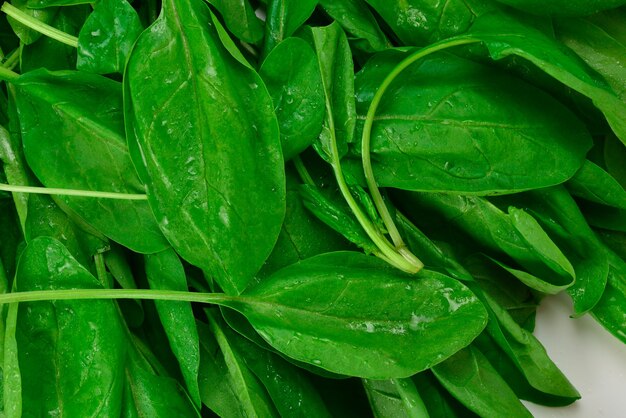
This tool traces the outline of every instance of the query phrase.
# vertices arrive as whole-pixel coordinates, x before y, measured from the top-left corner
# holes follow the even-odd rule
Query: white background
[[[545,347],[549,355],[582,395],[582,399],[567,407],[557,408],[542,407],[525,401],[525,404],[536,418],[626,418],[626,345],[604,330],[594,319],[587,315],[576,319],[569,318],[572,312],[571,302],[565,294],[545,298],[538,309],[535,335]]]

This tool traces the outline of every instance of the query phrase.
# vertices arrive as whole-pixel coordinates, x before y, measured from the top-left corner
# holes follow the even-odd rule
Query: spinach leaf
[[[248,0],[207,0],[207,2],[215,7],[220,13],[225,22],[227,28],[238,38],[246,42],[255,44],[261,40],[263,36],[263,26],[261,20],[255,15],[255,11],[252,7]]]
[[[449,359],[433,367],[432,371],[442,385],[456,398],[469,409],[481,416],[533,417],[530,413],[521,403],[510,388],[480,351],[475,347],[471,345],[459,351]]]
[[[406,378],[407,379],[375,380],[363,379],[363,383],[371,406],[376,418],[404,417],[415,418],[427,417],[428,413],[412,379]]]
[[[37,416],[56,410],[61,414],[82,415],[86,413],[98,415],[102,410],[108,415],[119,415],[122,409],[131,408],[141,415],[158,416],[173,414],[183,417],[199,416],[185,393],[181,391],[176,381],[166,376],[159,376],[145,357],[147,353],[129,333],[114,303],[110,301],[73,301],[35,302],[21,305],[18,315],[16,337],[23,391],[23,414]],[[101,288],[102,284],[74,259],[60,242],[51,237],[38,237],[30,242],[23,252],[16,276],[17,291],[37,290]],[[103,394],[94,400],[93,393]]]
[[[166,0],[158,20],[140,36],[130,56],[125,75],[126,121],[134,164],[149,181],[146,185],[150,204],[166,237],[181,256],[213,277],[226,292],[240,293],[260,268],[275,244],[285,211],[285,180],[276,119],[269,94],[257,73],[242,64],[225,49],[216,30],[218,23],[200,0]],[[155,73],[152,69],[154,65],[169,69]],[[151,55],[150,67],[143,60],[146,55]]]
[[[621,341],[626,342],[626,328],[624,307],[626,306],[626,262],[612,251],[608,252],[610,266],[609,271],[607,285],[601,298],[591,312],[592,316],[608,331]]]
[[[22,383],[22,413],[26,416],[43,416],[54,410],[63,415],[96,415],[102,413],[109,415],[119,415],[124,382],[124,368],[126,353],[124,330],[113,301],[51,301],[19,305],[16,337]],[[54,238],[40,237],[31,241],[20,258],[16,279],[16,291],[73,288],[92,288],[101,286],[98,280],[73,259],[67,250]],[[93,393],[101,393],[95,399]]]
[[[259,73],[266,85],[273,101],[279,126],[283,157],[286,161],[308,148],[319,135],[321,131],[325,113],[324,96],[321,77],[316,55],[306,42],[298,38],[288,38],[277,45],[265,59],[260,69]],[[289,73],[285,74],[285,67],[290,68]]]
[[[451,0],[443,2],[434,0],[409,0],[403,1],[365,0],[385,21],[403,43],[410,46],[422,46],[428,43],[453,36],[467,31],[477,17],[486,12],[495,8],[490,1],[480,0]]]
[[[375,379],[406,377],[436,364],[470,342],[484,327],[485,311],[474,295],[462,284],[439,273],[423,271],[417,281],[388,267],[383,261],[357,253],[339,252],[320,255],[282,269],[248,291],[243,299],[225,302],[245,315],[259,333],[275,348],[291,357],[337,373]],[[378,294],[374,300],[367,295]]]
[[[28,6],[28,0],[12,0],[10,3],[19,10],[40,21],[47,24],[51,23],[59,9],[57,7],[52,7],[45,9],[33,9]],[[13,17],[8,17],[7,20],[14,32],[21,42],[27,45],[31,44],[41,37],[41,33],[17,21]]]
[[[375,119],[371,148],[375,178],[380,186],[417,190],[483,194],[507,193],[559,184],[573,176],[582,164],[592,141],[575,115],[543,92],[509,75],[451,55],[440,55],[427,58],[409,67],[391,85],[380,103]],[[404,56],[397,52],[377,54],[356,76],[357,109],[360,119],[364,119],[373,96],[384,78]],[[542,175],[528,175],[535,171]]]
[[[244,416],[253,417],[279,417],[267,392],[261,383],[254,374],[250,371],[246,365],[242,355],[233,344],[225,330],[227,326],[218,316],[215,312],[208,311],[207,314],[209,322],[209,327],[222,353],[227,368],[228,378],[231,382],[237,398],[243,409]]]
[[[563,0],[554,0],[548,3],[538,0],[498,0],[500,2],[530,13],[540,15],[582,16],[589,15],[604,10],[618,7],[622,5],[626,4],[626,0],[579,0],[575,1]]]
[[[78,56],[76,64],[77,69],[101,74],[122,73],[128,56],[133,45],[143,29],[137,13],[126,0],[100,0],[82,27],[78,36]]]
[[[484,42],[489,51],[489,55],[495,60],[499,60],[509,56],[516,56],[529,61],[546,73],[567,86],[592,100],[595,106],[603,113],[612,129],[622,142],[626,143],[626,105],[600,76],[592,70],[577,56],[573,52],[532,26],[501,12],[484,14],[477,19],[468,34]]]
[[[594,202],[620,209],[626,210],[626,191],[622,185],[614,178],[600,167],[592,162],[587,160],[573,178],[566,183],[567,189],[572,195]]]
[[[364,0],[320,0],[320,5],[327,14],[340,24],[343,29],[347,34],[351,45],[366,52],[375,52],[384,50],[390,48],[392,45],[380,27],[371,11]]]
[[[123,131],[121,87],[118,83],[94,74],[75,72],[50,73],[42,70],[23,75],[15,81],[17,110],[19,114],[25,155],[30,167],[46,186],[84,190],[102,190],[125,193],[141,193],[145,189],[134,174],[125,143]],[[147,203],[143,201],[101,199],[64,196],[57,198],[71,209],[85,222],[111,239],[137,251],[147,253],[163,250],[169,245],[161,233]]]
[[[199,347],[199,339],[194,317],[190,303],[182,302],[173,302],[155,301],[157,310],[173,352],[180,366],[188,390],[191,397],[198,407],[201,401],[198,385],[198,371],[200,358]],[[145,256],[145,264],[146,276],[151,288],[155,289],[188,290],[187,282],[183,266],[176,254],[171,248],[162,252]]]
[[[404,195],[424,207],[431,208],[442,214],[447,219],[468,233],[489,250],[507,254],[541,281],[526,281],[525,285],[531,285],[544,292],[556,293],[572,285],[575,277],[574,269],[570,262],[536,221],[523,210],[512,207],[505,213],[484,198],[473,196],[450,195],[438,193],[413,193]],[[522,278],[529,276],[518,276]]]
[[[318,0],[270,0],[267,9],[267,15],[265,29],[265,35],[263,47],[263,56],[266,57],[280,42],[293,35],[300,26],[310,17],[318,3]]]

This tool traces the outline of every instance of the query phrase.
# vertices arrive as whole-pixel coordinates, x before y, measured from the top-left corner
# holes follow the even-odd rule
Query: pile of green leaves
[[[0,21],[0,184],[0,402],[4,416],[195,417],[529,417],[520,399],[551,406],[567,405],[581,397],[532,334],[537,303],[547,294],[569,293],[577,316],[588,314],[626,343],[626,9],[622,0],[456,0],[148,0],[14,0],[3,5]]]

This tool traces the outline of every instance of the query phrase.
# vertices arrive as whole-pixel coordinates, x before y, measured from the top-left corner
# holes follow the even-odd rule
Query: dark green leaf
[[[187,302],[175,302],[155,301],[156,308],[168,338],[172,351],[177,359],[188,390],[191,397],[198,406],[200,405],[200,395],[198,385],[198,371],[200,359],[199,346],[199,339],[194,316],[192,311],[191,304]],[[162,252],[145,256],[145,262],[146,276],[151,289],[178,290],[184,291],[188,289],[184,268],[177,255],[171,248]]]
[[[129,158],[124,136],[122,113],[121,84],[94,74],[75,72],[49,72],[41,70],[23,75],[16,82],[16,101],[21,123],[25,154],[30,167],[46,186],[74,189],[128,193],[143,193],[144,188],[135,174]],[[61,196],[57,198],[74,211],[82,220],[108,237],[136,251],[149,253],[161,250],[169,246],[158,227],[147,202],[138,201]]]
[[[246,42],[253,43],[259,42],[263,36],[263,28],[261,20],[255,15],[255,11],[250,4],[248,0],[206,0],[211,4],[219,11],[225,22],[227,28],[237,37]]]
[[[472,345],[461,350],[449,359],[435,366],[432,370],[439,381],[453,396],[469,409],[481,416],[533,417],[530,413],[522,404],[510,388],[480,351]]]
[[[317,0],[270,0],[267,9],[267,15],[265,29],[265,36],[263,48],[263,56],[267,56],[272,50],[277,45],[285,39],[293,35],[296,31],[312,14],[318,2]]]
[[[126,0],[100,0],[80,31],[78,38],[78,57],[76,65],[79,70],[94,72],[99,74],[122,73],[129,53],[135,41],[143,29],[137,13]]]
[[[359,253],[337,252],[311,258],[281,270],[248,291],[243,299],[227,303],[243,313],[261,335],[275,348],[291,357],[340,374],[376,379],[406,377],[440,362],[468,344],[485,326],[485,311],[474,295],[462,284],[439,273],[424,271],[414,279],[388,267],[385,262]]]
[[[549,3],[541,0],[498,0],[500,2],[530,13],[539,15],[570,16],[583,16],[592,14],[604,10],[618,7],[622,5],[626,4],[626,0],[551,0]]]
[[[217,22],[213,19],[206,5],[199,0],[165,0],[160,18],[140,36],[129,59],[125,79],[128,116],[126,120],[134,163],[148,180],[147,187],[149,201],[164,233],[181,256],[214,277],[224,290],[231,293],[240,293],[259,269],[272,250],[279,233],[285,209],[285,180],[277,124],[270,97],[260,77],[250,68],[243,65],[223,47],[216,29]],[[147,55],[151,55],[150,66],[144,61]],[[160,66],[164,71],[153,72],[154,66]]]
[[[339,23],[346,33],[351,44],[366,52],[375,52],[384,50],[390,48],[392,45],[381,29],[372,13],[364,0],[321,0],[320,5],[327,14]]]
[[[379,185],[412,190],[443,191],[478,194],[504,193],[559,184],[573,176],[582,164],[592,142],[583,125],[570,111],[543,92],[509,75],[452,55],[440,55],[428,58],[409,67],[392,83],[379,105],[373,128],[371,150],[375,177]],[[381,82],[404,55],[397,52],[377,54],[358,74],[356,80],[357,109],[361,120],[365,117],[373,96]],[[541,175],[528,175],[539,171]]]
[[[572,195],[594,202],[620,209],[626,210],[626,191],[620,183],[600,167],[592,162],[587,160],[576,174],[566,185],[568,190]]]
[[[491,57],[497,60],[512,56],[517,56],[529,61],[546,73],[562,83],[592,100],[595,106],[602,111],[612,129],[622,142],[626,143],[626,103],[622,101],[606,82],[594,72],[577,56],[573,52],[535,28],[503,13],[491,13],[479,17],[468,33],[472,36],[484,42],[488,49]]]
[[[259,72],[268,89],[273,101],[279,126],[283,157],[286,161],[303,151],[318,137],[322,128],[325,112],[325,104],[321,78],[317,58],[310,46],[300,38],[288,38],[276,46],[263,62]]]

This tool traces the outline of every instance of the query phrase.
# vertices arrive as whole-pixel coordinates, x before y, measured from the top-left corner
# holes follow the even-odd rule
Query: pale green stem
[[[78,38],[68,34],[42,22],[34,17],[27,14],[10,4],[5,2],[0,9],[2,11],[20,23],[42,34],[72,47],[77,48],[78,44]]]
[[[297,171],[302,181],[306,184],[310,186],[315,186],[315,182],[310,175],[303,162],[299,155],[296,155],[292,160]]]
[[[11,70],[18,64],[20,55],[19,50],[19,48],[17,48],[8,54],[5,61],[2,66],[7,69]]]
[[[102,286],[106,286],[113,285],[109,281],[103,254],[102,253],[98,253],[94,255],[94,261],[96,269],[97,276],[99,281]]]
[[[86,197],[125,200],[147,200],[147,195],[143,194],[132,194],[111,192],[91,191],[69,189],[51,188],[41,187],[23,186],[11,185],[0,183],[0,190],[9,192],[38,194],[59,195]]]
[[[0,80],[9,81],[9,82],[16,79],[20,76],[19,74],[4,66],[0,65]]]
[[[328,97],[326,97],[326,107],[328,114],[328,126],[331,137],[331,164],[341,193],[353,213],[361,226],[380,251],[388,263],[401,270],[410,273],[416,273],[424,266],[421,262],[417,265],[413,264],[400,254],[396,250],[363,212],[358,204],[352,195],[343,175],[339,157],[334,122],[332,115],[332,107]]]
[[[442,41],[421,49],[408,56],[393,68],[380,85],[374,96],[367,112],[363,128],[362,139],[362,160],[363,168],[366,180],[375,205],[397,250],[401,254],[412,264],[418,262],[423,265],[407,248],[383,199],[374,176],[371,161],[371,132],[377,109],[384,94],[392,82],[396,79],[399,74],[416,61],[428,55],[438,51],[456,46],[479,42],[478,40],[467,37],[458,37]]]
[[[105,299],[130,299],[153,300],[176,301],[204,303],[209,304],[222,304],[229,301],[239,300],[241,298],[218,293],[201,293],[181,291],[138,289],[69,289],[65,290],[55,290],[29,291],[0,294],[0,304],[43,301],[60,300],[82,300]]]

